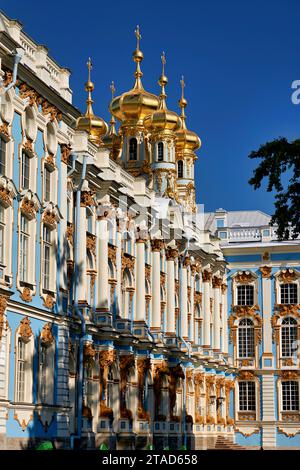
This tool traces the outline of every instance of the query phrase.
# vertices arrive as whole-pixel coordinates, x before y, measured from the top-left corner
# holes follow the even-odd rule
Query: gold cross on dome
[[[180,81],[181,86],[182,90],[182,98],[184,95],[184,90],[185,84],[184,77],[182,74],[182,77]]]
[[[161,58],[162,64],[162,74],[164,75],[165,70],[166,58],[165,53],[163,50]]]
[[[90,73],[92,69],[92,62],[90,56],[87,62],[88,74],[88,81],[90,81],[90,77],[91,73]]]
[[[139,50],[140,46],[140,41],[142,37],[140,33],[140,28],[138,24],[135,31],[135,33],[137,40],[137,50]]]
[[[110,86],[112,97],[113,100],[114,96],[116,90],[115,86],[114,81],[112,81]]]

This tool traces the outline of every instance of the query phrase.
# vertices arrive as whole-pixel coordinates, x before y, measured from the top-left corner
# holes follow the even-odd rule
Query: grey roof
[[[225,215],[225,222],[224,226],[229,228],[234,227],[259,227],[269,225],[271,218],[271,216],[262,212],[258,210],[251,210],[249,211],[224,211],[223,213],[219,212],[209,212],[204,214],[205,225],[205,229],[215,231],[216,227],[215,222],[215,217]]]

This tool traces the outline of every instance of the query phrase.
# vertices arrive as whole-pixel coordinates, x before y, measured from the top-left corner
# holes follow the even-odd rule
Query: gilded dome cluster
[[[182,93],[179,103],[181,110],[180,116],[175,112],[168,109],[166,103],[166,96],[165,88],[168,82],[168,78],[165,74],[165,54],[162,55],[162,73],[158,82],[161,88],[160,96],[147,92],[144,88],[141,80],[143,75],[140,65],[144,57],[140,47],[141,34],[138,26],[135,31],[137,43],[133,56],[136,67],[134,75],[135,81],[133,88],[114,98],[115,87],[112,83],[112,99],[109,108],[111,113],[110,128],[101,117],[94,115],[92,107],[93,101],[91,97],[94,86],[90,76],[92,66],[90,58],[87,64],[88,68],[88,80],[84,86],[88,93],[86,114],[77,119],[76,129],[87,131],[91,141],[110,150],[110,154],[116,159],[120,154],[122,146],[122,139],[123,129],[131,127],[146,131],[150,134],[171,136],[175,139],[176,151],[179,157],[191,156],[201,146],[201,142],[197,134],[187,129],[186,124],[185,108],[187,104],[184,94],[184,81],[181,79]],[[119,133],[116,130],[116,124],[115,117],[120,123]]]

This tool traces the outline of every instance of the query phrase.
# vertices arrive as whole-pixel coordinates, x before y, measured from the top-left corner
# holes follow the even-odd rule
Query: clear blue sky
[[[131,59],[135,44],[134,28],[138,23],[141,27],[142,39],[141,45],[145,58],[142,65],[144,86],[149,91],[159,93],[157,82],[160,72],[160,58],[162,50],[166,52],[167,62],[166,71],[169,78],[167,107],[176,110],[180,92],[179,81],[182,73],[186,77],[187,127],[197,132],[202,141],[196,166],[197,203],[204,203],[206,211],[222,207],[228,210],[257,209],[272,213],[273,197],[264,190],[254,191],[247,183],[257,162],[247,159],[250,152],[266,141],[281,136],[293,139],[300,136],[300,106],[293,105],[290,98],[292,80],[300,79],[299,36],[300,0],[199,0],[178,2],[172,1],[107,1],[91,0],[87,2],[27,0],[23,3],[11,0],[2,0],[1,8],[10,17],[17,18],[23,23],[25,31],[38,42],[46,45],[59,64],[72,70],[71,84],[75,105],[84,111],[85,94],[83,87],[86,77],[86,62],[89,54],[93,61],[95,112],[109,120],[108,106],[110,97],[109,83],[114,79],[118,94],[132,87],[134,65]]]

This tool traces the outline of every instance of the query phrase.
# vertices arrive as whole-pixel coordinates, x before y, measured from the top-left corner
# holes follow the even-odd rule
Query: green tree
[[[249,184],[253,186],[255,190],[260,188],[263,180],[267,179],[267,191],[270,192],[274,190],[276,191],[274,206],[275,210],[271,220],[271,225],[278,224],[277,234],[279,239],[297,238],[300,233],[300,139],[289,142],[286,138],[281,138],[261,145],[257,151],[252,151],[248,158],[254,159],[257,158],[261,160],[254,172],[253,177],[249,180]],[[283,181],[285,178],[287,182]]]

